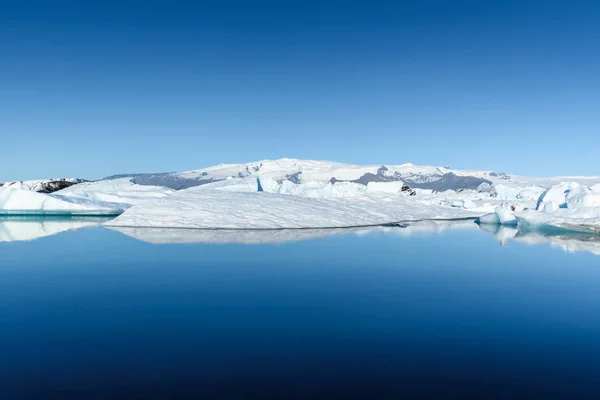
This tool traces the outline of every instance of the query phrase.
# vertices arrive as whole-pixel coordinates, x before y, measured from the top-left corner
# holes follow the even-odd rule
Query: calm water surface
[[[311,398],[389,399],[408,398],[475,398],[479,399],[540,398],[600,398],[600,256],[600,239],[594,237],[521,235],[505,230],[486,232],[471,223],[350,231],[279,231],[271,232],[110,230],[99,227],[56,233],[89,225],[83,222],[0,221],[0,399],[36,399]]]

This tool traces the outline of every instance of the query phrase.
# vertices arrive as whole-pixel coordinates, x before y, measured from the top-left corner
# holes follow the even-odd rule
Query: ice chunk
[[[477,218],[477,222],[480,224],[493,225],[500,225],[500,221],[498,216],[494,211],[493,213],[489,213]]]
[[[397,194],[401,193],[402,189],[405,184],[400,181],[394,181],[392,182],[369,182],[366,187],[366,192],[370,194],[376,193]]]
[[[255,192],[259,191],[259,182],[257,178],[252,177],[250,178],[232,178],[220,181],[210,183],[200,186],[200,190],[217,190],[221,191],[242,192]]]
[[[332,198],[352,198],[360,196],[364,194],[366,190],[366,186],[352,182],[337,182],[332,185]]]
[[[494,209],[494,213],[487,214],[478,218],[477,222],[481,224],[501,225],[512,226],[517,226],[517,221],[512,211],[504,207],[498,207]]]
[[[115,204],[79,199],[79,201],[72,201],[50,195],[25,190],[6,188],[0,188],[0,215],[117,215],[123,212],[123,208]]]
[[[115,226],[177,228],[268,229],[291,228],[320,228],[364,226],[386,224],[409,220],[434,219],[447,219],[475,217],[481,214],[472,211],[422,203],[409,196],[396,196],[382,201],[365,196],[355,199],[312,199],[296,196],[267,193],[263,192],[247,193],[208,191],[191,188],[176,193],[163,199],[145,202],[130,209],[122,215],[106,225]]]
[[[462,208],[469,209],[476,208],[477,206],[472,200],[468,199],[463,199],[461,200],[457,200],[453,202],[452,203],[452,207]]]
[[[566,208],[566,196],[568,192],[579,187],[581,184],[574,182],[565,182],[553,186],[548,189],[541,194],[539,198],[537,203],[536,210],[543,210],[545,203],[552,202],[556,203],[559,208]]]
[[[544,203],[543,209],[542,211],[546,213],[552,213],[560,208],[559,207],[555,202],[551,201],[550,202]]]
[[[500,200],[538,200],[539,196],[544,192],[543,188],[536,186],[529,186],[525,187],[517,186],[510,186],[502,184],[494,185],[494,197]]]
[[[499,221],[501,225],[517,225],[517,221],[514,214],[508,209],[504,207],[496,207],[495,212],[498,217]]]
[[[80,203],[96,202],[105,203],[112,203],[123,209],[139,204],[144,201],[161,198],[169,195],[175,191],[165,187],[140,185],[136,183],[135,179],[129,178],[122,178],[120,179],[83,183],[69,187],[51,195],[56,198],[71,202]]]
[[[588,187],[582,186],[569,192],[566,197],[566,202],[567,208],[572,209],[577,209],[587,207],[600,207],[600,193],[596,192],[592,192]]]

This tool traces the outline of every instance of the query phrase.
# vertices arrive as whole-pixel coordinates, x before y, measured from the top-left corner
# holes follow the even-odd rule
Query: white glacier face
[[[480,214],[468,210],[442,206],[416,201],[414,197],[391,196],[374,198],[367,196],[356,199],[319,199],[261,192],[251,193],[241,193],[203,190],[199,188],[190,188],[176,193],[164,199],[146,202],[130,209],[120,216],[106,224],[110,226],[176,228],[262,229],[303,228],[320,228],[368,226],[426,219],[474,218]]]

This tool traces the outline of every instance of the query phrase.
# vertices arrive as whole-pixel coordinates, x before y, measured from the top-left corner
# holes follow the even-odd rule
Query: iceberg
[[[511,210],[501,207],[495,209],[494,213],[485,215],[476,220],[481,224],[517,225],[531,229],[538,230],[551,228],[574,231],[596,233],[600,232],[600,193],[587,186],[574,182],[563,182],[547,189],[540,196],[534,209],[513,206]]]
[[[476,222],[480,224],[513,226],[517,226],[517,220],[512,210],[508,209],[504,207],[497,207],[493,213],[487,214],[477,218]]]
[[[196,187],[177,192],[166,198],[147,202],[131,208],[115,219],[107,223],[107,226],[174,228],[231,229],[336,228],[369,226],[427,219],[456,219],[477,217],[480,212],[420,202],[413,197],[403,196],[372,197],[366,196],[353,199],[336,198],[328,199],[311,198],[262,192],[241,193],[236,192],[209,191]]]
[[[68,199],[56,197],[49,195],[26,190],[7,188],[0,188],[0,215],[90,215],[94,216],[111,215],[117,215],[123,212],[123,208],[117,205],[108,203],[85,201],[81,199],[78,201],[72,201]]]
[[[0,188],[0,215],[78,215],[101,216],[106,215],[115,216],[120,214],[128,208],[144,201],[160,198],[170,195],[174,190],[160,187],[136,185],[134,180],[128,179],[117,179],[119,180],[82,183],[74,185],[62,190],[49,194],[16,188],[12,186]]]
[[[125,209],[148,200],[163,198],[175,192],[174,190],[165,187],[145,185],[139,185],[134,178],[124,178],[120,179],[81,183],[51,194],[55,198],[76,203],[108,203],[115,204]]]

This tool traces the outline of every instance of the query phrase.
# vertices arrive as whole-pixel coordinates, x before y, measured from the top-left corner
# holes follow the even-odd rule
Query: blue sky
[[[536,175],[600,175],[600,23],[600,6],[593,1],[396,1],[392,2],[262,1],[243,2],[119,1],[4,1],[0,6],[0,135],[3,151],[0,160],[0,181],[72,175],[93,179],[116,173],[188,170],[216,164],[288,157],[375,164],[408,162]]]

